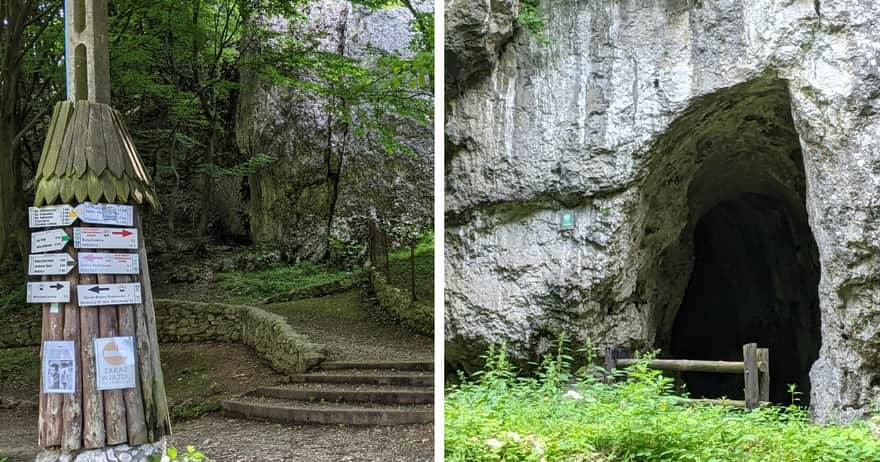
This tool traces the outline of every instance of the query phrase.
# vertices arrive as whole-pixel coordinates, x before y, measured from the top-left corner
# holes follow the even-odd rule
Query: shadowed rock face
[[[544,45],[517,28],[508,38],[448,50],[461,63],[489,54],[490,71],[459,75],[446,103],[447,349],[452,366],[473,365],[484,344],[503,342],[522,359],[540,354],[557,332],[566,331],[577,341],[636,349],[660,348],[664,355],[692,354],[690,341],[680,333],[692,324],[711,325],[715,313],[726,313],[727,341],[740,343],[739,332],[748,332],[760,342],[784,335],[786,341],[771,349],[771,364],[793,363],[772,384],[809,379],[811,407],[820,420],[847,420],[860,416],[880,394],[880,97],[880,30],[869,25],[880,19],[880,4],[844,0],[806,1],[561,1],[542,2],[549,45]],[[471,35],[474,25],[516,15],[517,2],[488,2],[488,9],[465,9],[461,2],[447,1],[447,36],[456,37],[459,25]],[[559,215],[564,209],[576,213],[575,229],[559,230]],[[740,286],[725,285],[725,274],[750,269]],[[705,298],[712,293],[727,293],[723,299]]]

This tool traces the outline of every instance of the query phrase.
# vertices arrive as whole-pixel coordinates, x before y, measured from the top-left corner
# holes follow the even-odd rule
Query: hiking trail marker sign
[[[55,229],[51,230],[32,233],[31,238],[31,253],[41,253],[59,251],[64,249],[69,241],[71,240],[69,235],[62,229]]]
[[[58,206],[35,207],[29,207],[28,211],[29,215],[29,228],[35,228],[56,227],[71,226],[76,220],[76,215],[73,211],[73,207],[69,205],[56,205]]]
[[[123,284],[78,284],[77,289],[78,306],[82,307],[95,306],[130,305],[141,303],[141,283],[125,283]]]
[[[134,275],[139,273],[139,258],[138,254],[130,253],[96,253],[80,252],[78,256],[79,274],[127,274]]]
[[[66,275],[72,270],[76,263],[74,259],[66,253],[60,253],[58,254],[33,254],[29,256],[28,275],[33,276],[58,275]]]
[[[60,205],[40,207],[29,207],[29,228],[59,227],[70,226],[78,219],[85,223],[92,224],[118,226],[133,226],[134,211],[132,206],[115,204],[95,204],[86,202],[76,206],[66,205]]]
[[[134,220],[134,211],[132,206],[115,204],[95,204],[86,202],[78,205],[73,210],[76,217],[77,217],[85,223],[92,224],[116,226],[133,226]]]
[[[92,228],[74,228],[74,246],[78,249],[119,249],[134,250],[138,249],[138,230],[135,228],[109,228],[96,227]]]
[[[69,303],[70,299],[70,283],[66,281],[50,281],[48,282],[31,282],[27,283],[27,303],[34,304]]]

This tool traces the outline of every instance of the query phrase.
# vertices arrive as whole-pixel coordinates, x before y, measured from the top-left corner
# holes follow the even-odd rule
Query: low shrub
[[[148,457],[149,462],[214,462],[214,461],[195,449],[193,446],[187,446],[186,452],[179,452],[176,448],[172,447],[167,448],[165,454],[155,455]]]
[[[307,262],[305,262],[292,266],[280,266],[261,271],[220,273],[215,278],[220,287],[236,295],[251,298],[261,298],[305,288],[340,281],[352,275],[351,271],[335,269]]]
[[[487,352],[485,367],[470,378],[460,377],[462,383],[448,387],[446,401],[446,461],[692,461],[696,462],[747,461],[880,461],[880,443],[866,422],[843,425],[820,425],[811,423],[806,410],[797,406],[768,406],[749,412],[726,406],[690,403],[674,393],[672,380],[649,368],[644,361],[627,369],[626,379],[607,385],[592,365],[572,373],[574,358],[560,341],[560,349],[543,359],[537,374],[524,375],[510,364],[502,347]],[[574,353],[586,364],[593,364],[593,351],[587,348]]]

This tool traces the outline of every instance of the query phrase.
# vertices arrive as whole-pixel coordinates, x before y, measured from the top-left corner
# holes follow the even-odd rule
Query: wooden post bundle
[[[120,114],[110,106],[107,36],[107,0],[68,1],[65,16],[68,31],[67,48],[68,100],[55,105],[35,178],[36,192],[34,217],[46,212],[43,223],[32,222],[31,227],[63,229],[66,236],[54,247],[50,245],[38,252],[64,252],[36,256],[60,262],[61,254],[73,259],[74,269],[65,274],[56,269],[42,281],[58,281],[58,294],[69,283],[69,299],[43,305],[43,341],[67,341],[60,344],[44,344],[42,354],[46,356],[48,345],[65,353],[72,343],[75,376],[62,387],[47,389],[45,370],[41,376],[39,427],[39,445],[45,448],[59,448],[68,453],[120,444],[138,445],[160,441],[171,430],[159,354],[156,324],[145,246],[142,214],[144,205],[159,209],[151,180]],[[105,233],[131,239],[122,246],[105,245],[100,249],[89,249],[74,238],[76,233],[90,229],[89,221],[79,207],[92,207],[86,203],[124,204],[133,208],[107,206],[97,210],[104,221],[103,210],[122,211],[125,223],[97,221],[101,226],[118,227]],[[97,253],[92,258],[116,261],[100,253],[127,254],[122,260],[139,263],[139,267],[94,274],[81,268],[80,252]],[[128,381],[99,387],[99,363],[120,369]],[[92,297],[104,306],[79,306],[79,295]],[[108,284],[126,294],[126,298],[113,299]],[[131,346],[117,344],[113,337],[132,338]],[[108,346],[96,352],[96,338]],[[129,351],[133,350],[134,368],[131,364]],[[35,286],[35,290],[45,290],[45,285]],[[34,296],[34,304],[45,299]]]
[[[77,262],[80,252],[103,253],[131,253],[141,265],[136,275],[80,274],[76,268],[65,276],[43,276],[46,281],[65,281],[70,283],[70,302],[54,308],[49,303],[43,306],[43,341],[72,340],[77,356],[74,393],[48,393],[41,387],[39,427],[39,444],[44,448],[58,447],[67,452],[121,444],[138,445],[157,441],[171,432],[158,347],[156,324],[144,241],[143,222],[139,205],[155,199],[146,172],[117,113],[107,106],[82,101],[59,103],[42,159],[38,180],[38,206],[46,206],[58,201],[74,207],[84,202],[123,202],[134,206],[132,223],[137,232],[137,251],[85,249],[68,245],[64,252]],[[135,388],[98,391],[97,376],[97,356],[104,353],[95,349],[95,338],[132,337],[135,354]],[[140,283],[142,303],[81,308],[77,301],[77,285],[103,286],[121,283]],[[76,228],[89,229],[88,223],[78,223],[63,229],[72,238]],[[92,120],[86,128],[76,126],[76,120]],[[66,174],[67,167],[84,173],[80,176]],[[81,156],[86,166],[76,168]],[[64,138],[63,142],[52,143],[54,138]],[[110,160],[115,155],[123,159]],[[102,125],[106,119],[111,125]]]

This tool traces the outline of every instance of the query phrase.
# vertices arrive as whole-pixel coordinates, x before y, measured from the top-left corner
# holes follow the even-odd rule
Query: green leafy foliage
[[[434,288],[434,232],[429,230],[414,235],[415,259],[416,298],[421,303],[433,308]],[[389,254],[389,265],[391,273],[391,281],[393,285],[408,295],[411,290],[411,255],[409,246],[403,246]]]
[[[726,406],[689,403],[673,392],[673,381],[641,362],[627,369],[625,380],[606,385],[595,367],[585,367],[573,373],[572,362],[592,363],[595,358],[590,347],[571,353],[561,341],[558,351],[544,357],[535,375],[522,375],[507,359],[504,346],[488,350],[484,369],[446,390],[446,461],[717,461],[851,461],[880,461],[880,440],[869,425],[863,422],[847,425],[818,425],[810,423],[807,411],[794,405],[765,407],[749,412]]]
[[[363,259],[367,251],[367,246],[363,243],[355,241],[348,241],[331,236],[329,241],[330,253],[330,263],[338,266],[353,269],[359,265],[362,265]]]
[[[346,270],[342,270],[306,262],[292,266],[278,266],[265,270],[253,272],[243,272],[221,273],[217,275],[217,282],[220,287],[236,295],[252,298],[261,298],[305,288],[340,281],[352,276],[353,272]]]
[[[0,314],[20,312],[27,308],[26,299],[26,287],[23,281],[24,277],[22,273],[18,271],[14,271],[0,275]]]
[[[204,163],[199,165],[198,170],[200,173],[214,177],[241,177],[254,174],[257,170],[274,162],[277,159],[265,154],[258,154],[253,157],[240,164],[230,167],[225,167],[210,163]]]
[[[23,349],[18,348],[10,349],[0,350],[0,394],[9,393],[14,393],[18,390],[37,390],[39,385],[39,376],[40,372],[39,363],[39,356],[31,349],[27,348]]]
[[[154,455],[147,458],[151,462],[195,462],[199,461],[208,462],[212,462],[214,461],[197,450],[192,446],[187,446],[186,452],[180,452],[174,447],[167,448],[164,455]]]
[[[543,15],[540,9],[538,0],[523,0],[520,4],[520,9],[517,17],[517,21],[519,25],[527,30],[541,43],[546,45],[551,42],[545,33],[545,23]]]

